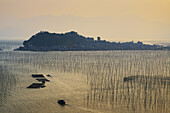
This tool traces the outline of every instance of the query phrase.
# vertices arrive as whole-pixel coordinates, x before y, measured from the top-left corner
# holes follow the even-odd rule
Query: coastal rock
[[[52,77],[52,76],[48,74],[48,75],[45,76],[51,77]]]
[[[35,78],[40,77],[44,77],[44,75],[42,74],[32,74],[32,77]]]
[[[34,83],[32,84],[26,88],[42,88],[47,87],[42,83]]]
[[[124,77],[124,82],[132,80],[138,77],[139,76],[131,76],[127,77]]]
[[[46,79],[43,74],[32,74],[33,79],[34,78],[36,78],[37,82],[38,81],[42,83],[34,83],[27,87],[28,88],[42,88],[46,87],[45,84],[45,82],[50,82],[50,80]]]
[[[66,104],[64,100],[58,100],[58,104],[62,105],[63,106]]]
[[[51,81],[45,78],[41,78],[43,79],[36,79],[37,81],[42,82],[49,82]]]

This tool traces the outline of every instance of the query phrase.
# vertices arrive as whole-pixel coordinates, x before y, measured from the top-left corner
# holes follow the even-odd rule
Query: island
[[[91,51],[110,50],[170,50],[170,48],[168,47],[164,47],[160,45],[155,45],[143,44],[143,43],[139,41],[136,43],[132,42],[134,41],[121,43],[119,42],[110,42],[105,40],[101,40],[101,38],[97,36],[97,40],[93,40],[95,39],[91,37],[85,37],[81,35],[74,31],[59,34],[55,33],[50,33],[46,31],[40,31],[40,32],[32,36],[30,39],[23,42],[23,46],[22,46],[14,50],[17,51]]]

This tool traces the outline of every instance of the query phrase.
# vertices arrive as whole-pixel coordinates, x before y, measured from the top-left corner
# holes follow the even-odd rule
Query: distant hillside
[[[144,43],[150,44],[154,44],[161,45],[167,47],[165,46],[170,46],[170,40],[160,41],[162,40],[158,41],[144,41]]]
[[[24,46],[14,50],[31,51],[82,51],[101,50],[161,50],[166,49],[162,46],[158,45],[151,45],[143,44],[143,43],[139,41],[136,43],[132,42],[118,43],[114,42],[110,42],[103,40],[100,39],[100,37],[97,37],[97,40],[94,40],[94,38],[86,37],[79,35],[77,32],[73,31],[62,34],[52,33],[46,32],[40,32],[34,35],[28,40],[24,41],[23,44]]]

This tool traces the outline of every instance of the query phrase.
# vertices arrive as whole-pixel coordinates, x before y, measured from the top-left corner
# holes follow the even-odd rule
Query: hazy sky
[[[0,0],[0,39],[26,39],[35,33],[41,30],[46,30],[54,32],[64,32],[72,30],[75,30],[79,32],[84,35],[93,37],[100,36],[107,40],[170,40],[170,0]]]

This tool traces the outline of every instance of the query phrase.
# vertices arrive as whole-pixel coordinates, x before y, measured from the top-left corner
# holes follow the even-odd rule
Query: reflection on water
[[[6,100],[7,95],[9,95],[9,92],[13,85],[14,86],[16,84],[16,80],[15,75],[14,75],[10,73],[6,66],[4,66],[0,65],[0,105],[1,107],[2,103],[5,103],[5,98]]]
[[[4,112],[8,112],[12,111],[17,113],[18,111],[22,112],[31,110],[31,112],[69,112],[108,112],[140,112],[165,113],[170,111],[170,96],[169,92],[170,78],[170,51],[117,51],[83,52],[9,52],[0,52],[0,56],[1,72],[0,77],[1,91],[3,92],[0,96],[1,100],[6,98],[6,102],[0,109]],[[35,90],[29,90],[25,88],[35,80],[31,78],[31,73],[40,73],[53,75],[52,76],[46,88]],[[70,106],[61,108],[57,104],[57,99],[65,99]],[[132,77],[132,79],[124,80],[125,77]]]
[[[86,99],[87,106],[96,106],[105,109],[126,108],[131,111],[138,112],[147,112],[145,111],[152,112],[158,111],[163,113],[169,111],[170,104],[168,99],[170,96],[168,91],[170,83],[170,70],[169,52],[168,54],[153,52],[147,52],[145,51],[141,52],[118,52],[119,54],[115,52],[108,59],[102,61],[98,60],[94,64],[90,69],[96,69],[89,71],[88,81],[91,89],[87,92]],[[137,77],[134,80],[124,81],[124,77],[128,76],[133,76]],[[117,55],[121,55],[119,57],[116,58]]]
[[[110,80],[110,83],[108,82],[103,85],[103,87],[97,88],[97,86],[92,89],[88,92],[86,97],[87,105],[88,106],[92,106],[96,105],[102,107],[104,109],[109,106],[113,109],[118,107],[119,108],[126,108],[131,111],[138,112],[143,112],[147,111],[152,112],[158,112],[156,111],[163,112],[168,112],[169,108],[169,93],[168,91],[170,83],[170,79],[168,80],[155,79],[142,76],[140,78],[128,81],[122,83],[121,86],[117,86],[119,81],[116,83],[112,81],[114,80]],[[105,106],[99,104],[104,104],[102,103],[106,104]]]

